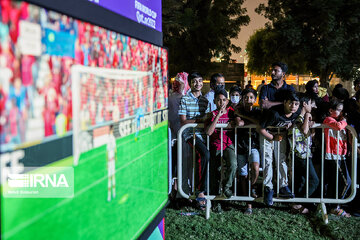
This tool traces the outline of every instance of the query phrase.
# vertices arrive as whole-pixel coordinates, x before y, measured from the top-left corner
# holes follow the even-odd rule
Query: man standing
[[[256,90],[258,94],[260,93],[261,89],[265,84],[266,86],[266,84],[265,80],[262,80],[262,83],[258,86]]]
[[[264,85],[261,89],[259,99],[261,108],[266,109],[268,109],[274,106],[282,104],[284,100],[282,94],[288,90],[295,92],[295,90],[292,86],[287,84],[285,81],[285,76],[288,69],[288,67],[285,63],[279,62],[272,64],[272,75],[271,73],[272,80],[270,84]]]
[[[190,123],[200,123],[204,122],[204,118],[206,114],[210,111],[209,101],[202,95],[201,90],[203,86],[203,79],[200,74],[195,72],[188,76],[188,82],[191,88],[186,94],[186,95],[181,98],[180,102],[179,111],[180,121],[182,125]],[[205,132],[201,129],[195,128],[195,135],[192,134],[192,129],[188,128],[183,133],[185,140],[192,146],[195,142],[195,147],[196,151],[200,156],[195,167],[195,180],[197,200],[200,208],[204,209],[206,205],[205,192],[206,168],[210,157],[210,154],[205,144]]]
[[[279,186],[279,197],[291,198],[295,197],[288,187],[288,182],[286,158],[287,145],[286,136],[287,131],[283,129],[279,129],[279,131],[274,134],[279,136],[279,139],[269,139],[264,136],[272,132],[269,130],[262,130],[265,134],[260,134],[260,149],[264,164],[264,180],[265,184],[264,195],[264,201],[266,205],[270,206],[273,204],[272,165],[273,160],[275,159],[276,163],[280,163],[279,166],[280,181]],[[272,123],[264,124],[263,128],[266,129],[265,125],[270,126],[275,125],[276,120],[271,122],[272,116],[284,115],[285,101],[286,99],[290,102],[297,99],[287,99],[291,96],[294,96],[295,89],[284,81],[288,68],[286,64],[281,62],[272,63],[272,75],[271,73],[272,80],[270,84],[265,85],[261,88],[259,100],[261,108],[265,109],[262,121]],[[292,120],[296,119],[298,112],[292,114],[293,116]],[[289,127],[290,123],[286,126]]]
[[[210,112],[211,112],[217,109],[216,105],[214,102],[215,89],[218,88],[225,88],[225,80],[224,76],[220,73],[216,73],[212,75],[210,81],[210,90],[205,96],[205,98],[209,101],[210,105]]]

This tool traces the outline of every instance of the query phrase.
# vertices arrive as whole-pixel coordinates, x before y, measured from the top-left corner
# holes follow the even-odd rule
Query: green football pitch
[[[140,131],[136,141],[134,134],[121,138],[117,140],[116,183],[116,198],[107,202],[107,187],[108,181],[106,163],[106,146],[99,147],[81,155],[78,166],[74,167],[74,197],[66,199],[62,198],[1,198],[1,239],[132,239],[137,238],[153,219],[156,215],[165,205],[167,201],[168,181],[168,159],[167,150],[168,146],[167,127],[167,122],[163,122],[152,129],[148,128]],[[71,157],[52,164],[51,167],[66,166],[71,166],[73,158]]]

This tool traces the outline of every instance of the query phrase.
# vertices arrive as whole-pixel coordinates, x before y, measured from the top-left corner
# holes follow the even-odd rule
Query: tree
[[[279,49],[278,57],[284,59],[295,53],[299,56],[305,67],[305,71],[300,73],[310,72],[315,75],[319,75],[321,85],[327,87],[329,82],[334,74],[338,75],[344,79],[350,79],[355,66],[359,65],[360,61],[360,1],[356,0],[269,0],[267,6],[260,4],[256,11],[270,20],[270,22],[267,26],[267,31],[275,35],[277,42],[275,46],[282,46]],[[266,45],[264,41],[259,41],[262,45]],[[249,53],[252,49],[247,49]]]
[[[303,73],[307,71],[305,63],[303,54],[300,52],[298,52],[294,49],[290,48],[283,42],[280,34],[274,30],[269,28],[265,28],[258,30],[252,35],[247,43],[246,48],[249,58],[247,66],[250,72],[261,75],[265,73],[266,74],[270,74],[271,64],[277,61],[282,61],[288,64],[289,69],[289,73]]]
[[[184,0],[180,1],[172,0],[163,0],[163,23],[164,45],[169,48],[169,66],[170,76],[174,76],[177,72],[197,70],[206,73],[211,67],[211,59],[215,57],[220,57],[225,61],[229,60],[232,52],[240,52],[241,48],[231,43],[231,39],[236,38],[242,26],[248,24],[250,20],[246,13],[246,9],[242,8],[243,0]]]

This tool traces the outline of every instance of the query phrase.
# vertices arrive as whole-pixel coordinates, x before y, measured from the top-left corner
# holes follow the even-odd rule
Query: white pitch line
[[[20,224],[6,233],[1,236],[5,238],[9,238],[11,237],[18,232],[32,224],[40,219],[49,213],[68,202],[72,200],[76,197],[80,195],[104,180],[108,178],[108,176],[106,176],[100,179],[99,179],[88,186],[75,193],[74,198],[71,198],[63,200],[55,205],[53,207],[49,208],[40,214]],[[140,159],[147,154],[153,151],[161,146],[165,143],[167,144],[166,140],[155,147],[139,156],[130,162],[119,168],[115,170],[117,172],[127,166]]]

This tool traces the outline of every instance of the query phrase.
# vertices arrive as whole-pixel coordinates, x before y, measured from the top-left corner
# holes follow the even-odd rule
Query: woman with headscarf
[[[177,156],[177,143],[175,145],[173,140],[177,139],[177,134],[181,126],[180,119],[178,112],[181,98],[183,97],[190,88],[188,82],[188,73],[184,72],[181,72],[176,75],[174,82],[172,84],[172,88],[169,95],[168,102],[168,117],[169,127],[171,131],[171,139],[173,144],[172,149],[172,176],[176,176]],[[183,144],[182,152],[183,154],[183,178],[182,187],[185,193],[189,193],[189,188],[187,182],[191,175],[192,168],[186,166],[190,165],[187,160],[191,159],[190,148],[188,144]],[[174,186],[174,190],[171,195],[171,199],[176,198],[177,182],[175,179]]]
[[[169,112],[168,118],[169,122],[169,126],[171,130],[172,135],[172,139],[176,138],[177,137],[177,133],[181,126],[180,121],[180,119],[178,113],[180,102],[181,97],[185,95],[186,93],[190,88],[187,81],[188,73],[184,72],[181,72],[176,75],[174,82],[172,84],[172,90],[169,96],[168,102]]]

